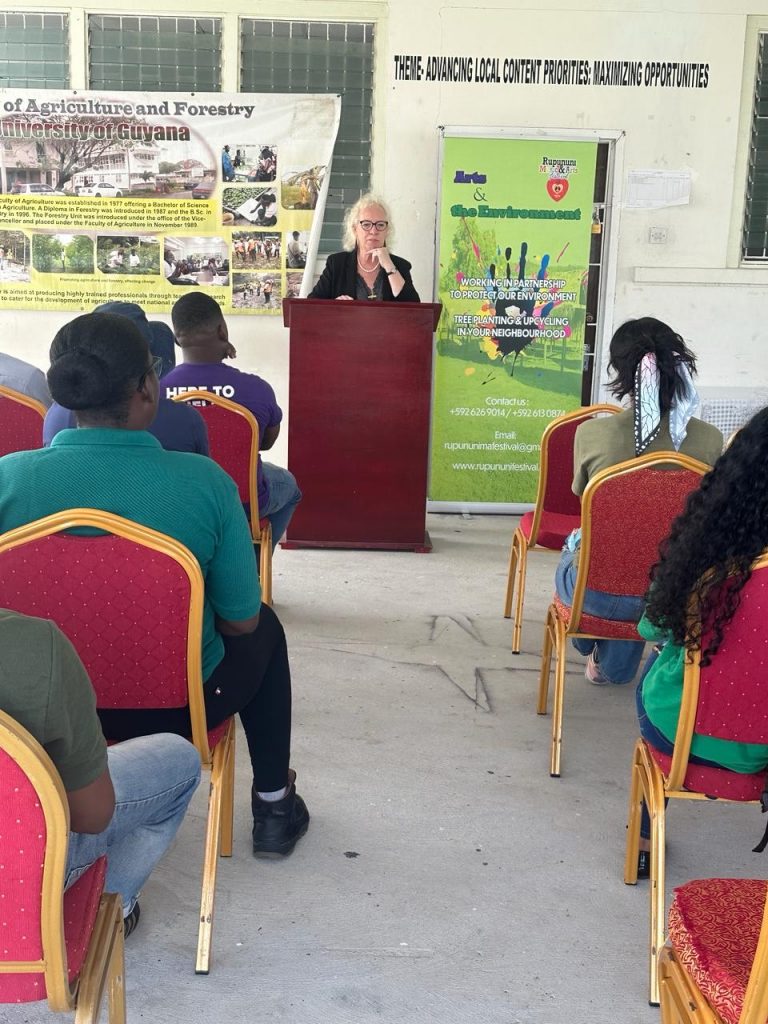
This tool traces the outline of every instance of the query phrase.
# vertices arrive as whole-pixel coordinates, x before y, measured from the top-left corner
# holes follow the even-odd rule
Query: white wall
[[[749,125],[757,19],[746,14],[762,15],[762,29],[768,30],[766,0],[740,5],[692,0],[669,4],[593,3],[587,11],[576,1],[551,7],[508,2],[484,9],[422,0],[417,21],[405,14],[413,7],[404,0],[392,0],[389,37],[380,55],[387,68],[387,128],[383,178],[397,209],[402,251],[415,263],[417,285],[424,293],[429,291],[439,124],[624,131],[622,185],[630,168],[690,169],[694,185],[690,205],[651,212],[620,210],[617,244],[618,267],[613,312],[615,324],[631,316],[652,314],[667,320],[691,342],[699,357],[701,383],[738,386],[768,378],[763,346],[768,338],[768,267],[738,270],[738,235],[743,211],[746,147],[738,141]],[[393,55],[400,54],[684,61],[709,63],[709,83],[706,89],[620,88],[564,86],[517,86],[393,81]],[[649,227],[666,228],[667,244],[650,244]]]
[[[308,0],[253,6],[240,0],[192,1],[184,11],[225,16],[225,88],[236,87],[238,13],[251,16],[377,20],[377,71],[375,109],[374,185],[392,204],[397,221],[397,251],[413,262],[415,282],[423,298],[431,297],[434,274],[434,246],[439,124],[623,131],[622,187],[631,168],[690,169],[694,185],[690,205],[651,212],[618,210],[616,287],[611,310],[614,322],[648,313],[667,320],[691,342],[699,358],[702,385],[750,386],[768,381],[765,358],[768,267],[741,268],[738,255],[757,30],[768,30],[768,0],[591,0],[562,0],[555,6],[500,0],[492,9],[436,0],[392,0],[388,3]],[[394,81],[394,54],[641,60],[708,62],[709,82],[707,89],[624,88]],[[283,404],[287,406],[288,374],[287,334],[278,318],[232,317],[229,326],[241,368],[258,372],[273,383]],[[45,367],[48,342],[66,315],[0,311],[0,348]],[[650,244],[648,234],[650,226],[666,228],[667,244]],[[122,10],[118,0],[105,0],[97,10]],[[73,60],[73,71],[85,81],[83,57]],[[277,461],[285,458],[284,436],[274,450]],[[41,7],[37,4],[11,4],[14,9]],[[54,1],[45,8],[72,7]]]

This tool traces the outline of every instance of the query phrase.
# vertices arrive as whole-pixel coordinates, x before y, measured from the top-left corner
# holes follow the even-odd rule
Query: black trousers
[[[234,714],[239,714],[247,740],[256,790],[263,792],[276,791],[287,784],[290,752],[291,710],[291,682],[285,634],[279,619],[269,606],[262,605],[257,631],[241,637],[223,637],[226,655],[203,685],[208,727],[212,728]],[[176,733],[188,737],[192,734],[188,708],[161,708],[157,709],[107,709],[98,711],[104,733],[108,740],[117,741],[160,732]]]

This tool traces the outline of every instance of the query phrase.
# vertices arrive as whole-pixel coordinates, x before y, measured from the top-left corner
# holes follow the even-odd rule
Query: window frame
[[[373,84],[370,170],[370,187],[373,192],[380,191],[384,173],[386,144],[386,105],[388,74],[383,43],[388,39],[389,23],[389,6],[381,0],[327,0],[319,17],[316,0],[288,0],[280,5],[274,0],[259,6],[257,11],[245,0],[208,0],[204,7],[185,16],[197,18],[215,18],[221,21],[221,93],[240,93],[241,19],[372,23],[374,27],[373,56]],[[43,7],[33,0],[10,0],[9,7],[12,12],[22,12],[67,14],[69,18],[69,90],[88,90],[90,78],[88,15],[127,15],[122,0],[106,0],[74,6],[66,0],[49,0]],[[155,9],[148,9],[143,6],[128,13],[134,16],[165,17]],[[318,262],[328,253],[320,252]]]
[[[742,247],[745,221],[751,138],[760,36],[768,34],[768,15],[747,16],[737,145],[735,156],[735,167],[731,222],[726,259],[726,269],[740,272],[738,278],[744,277],[744,283],[763,283],[764,277],[768,272],[768,259],[749,259],[744,257]],[[737,283],[735,279],[727,283]]]

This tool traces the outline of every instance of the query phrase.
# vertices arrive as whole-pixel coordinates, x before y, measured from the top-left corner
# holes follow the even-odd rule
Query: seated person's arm
[[[207,599],[216,616],[216,629],[224,636],[242,636],[254,632],[258,625],[261,593],[252,536],[235,484],[218,466],[212,464],[210,470],[210,487],[220,511],[220,517],[216,527],[219,539],[205,576],[205,591]]]
[[[579,434],[579,428],[577,428],[574,437],[574,473],[572,485],[572,492],[578,496],[582,495],[589,479],[586,461],[586,454],[582,449]]]
[[[112,817],[115,805],[115,797],[111,778],[107,767],[95,781],[79,789],[67,791],[67,797],[70,814],[70,829],[76,833],[97,834],[105,830]]]
[[[111,820],[115,804],[115,797],[108,766],[106,744],[96,710],[95,693],[83,664],[71,643],[52,622],[48,622],[50,649],[49,697],[44,740],[43,744],[60,775],[66,792],[70,811],[70,826],[73,831],[95,834],[104,830]]]
[[[216,616],[216,629],[222,635],[235,637],[247,635],[252,633],[256,630],[259,620],[259,615],[257,614],[246,619],[237,621],[226,620]]]
[[[265,451],[271,449],[278,437],[280,432],[280,424],[278,423],[265,429],[259,440],[259,451]]]

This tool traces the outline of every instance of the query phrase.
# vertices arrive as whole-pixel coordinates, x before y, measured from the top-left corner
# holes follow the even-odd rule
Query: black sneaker
[[[254,819],[253,834],[253,856],[275,857],[287,855],[291,853],[299,838],[305,834],[308,828],[310,817],[304,802],[295,789],[295,773],[292,769],[289,773],[289,787],[287,795],[280,800],[271,802],[262,800],[258,797],[254,788],[252,792],[252,806]]]
[[[140,907],[138,901],[137,901],[128,915],[123,918],[124,934],[124,938],[128,938],[137,927],[140,917]]]

